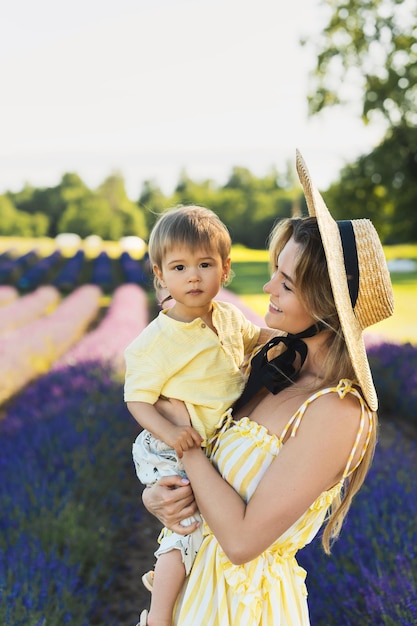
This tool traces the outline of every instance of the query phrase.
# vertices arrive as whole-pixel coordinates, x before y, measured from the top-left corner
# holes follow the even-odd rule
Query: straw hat
[[[316,217],[326,257],[332,290],[342,329],[357,379],[370,409],[377,410],[378,402],[364,343],[363,332],[366,328],[392,315],[393,311],[393,297],[391,281],[382,246],[377,233],[369,219],[357,219],[338,222],[333,219],[321,195],[313,183],[302,155],[297,150],[296,157],[296,166],[306,199],[309,214]]]

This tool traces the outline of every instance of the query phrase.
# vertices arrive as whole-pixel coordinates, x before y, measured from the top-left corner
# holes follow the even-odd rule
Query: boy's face
[[[175,245],[166,252],[161,269],[154,265],[153,270],[163,287],[167,289],[173,299],[188,309],[206,307],[218,293],[222,284],[230,274],[230,257],[224,264],[221,257],[217,251],[204,248],[191,249],[183,245]]]

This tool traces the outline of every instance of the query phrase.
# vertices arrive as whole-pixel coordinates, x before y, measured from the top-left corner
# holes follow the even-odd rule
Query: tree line
[[[263,178],[254,177],[247,168],[235,167],[225,185],[219,186],[210,180],[195,183],[183,171],[172,194],[165,195],[155,181],[145,181],[138,199],[134,201],[128,198],[123,177],[120,173],[111,174],[97,189],[90,189],[76,173],[64,173],[59,184],[53,187],[39,189],[26,185],[20,192],[8,192],[0,197],[0,235],[43,236],[53,237],[62,232],[78,233],[83,238],[95,234],[109,240],[118,240],[121,236],[136,235],[146,240],[153,225],[159,214],[168,208],[180,204],[197,204],[209,207],[217,213],[230,229],[234,242],[243,244],[249,247],[265,247],[266,238],[275,220],[280,217],[291,215],[294,194],[275,169]]]
[[[225,185],[218,185],[212,180],[194,181],[183,171],[172,194],[165,195],[155,181],[147,180],[143,184],[139,198],[135,201],[128,198],[122,173],[113,173],[96,189],[90,189],[76,173],[64,173],[59,184],[53,187],[37,188],[27,185],[20,191],[0,194],[0,236],[53,237],[62,232],[74,232],[84,238],[94,233],[107,240],[119,240],[122,236],[135,235],[147,240],[150,231],[159,214],[168,208],[180,204],[198,204],[213,209],[229,228],[234,242],[253,248],[265,248],[269,232],[276,220],[306,211],[303,194],[290,172],[280,174],[275,168],[263,177],[256,177],[247,168],[235,166]],[[367,217],[373,221],[384,243],[417,242],[417,185],[415,168],[408,171],[398,162],[411,156],[395,147],[395,138],[391,137],[369,154],[363,156],[342,170],[339,181],[335,182],[323,194],[336,219]],[[417,129],[415,135],[417,155]]]

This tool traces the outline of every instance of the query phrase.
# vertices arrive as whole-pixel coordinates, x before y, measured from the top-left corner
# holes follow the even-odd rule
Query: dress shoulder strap
[[[374,425],[373,414],[355,385],[354,382],[348,379],[341,379],[337,386],[323,389],[316,392],[307,399],[290,419],[284,429],[279,439],[283,441],[289,430],[291,438],[295,436],[306,410],[311,403],[318,398],[329,393],[337,393],[341,399],[348,393],[354,395],[359,401],[361,409],[361,417],[357,435],[345,467],[342,478],[342,481],[358,467],[364,456],[368,446]],[[367,434],[359,460],[353,468],[351,466],[364,430],[366,422],[368,426]]]

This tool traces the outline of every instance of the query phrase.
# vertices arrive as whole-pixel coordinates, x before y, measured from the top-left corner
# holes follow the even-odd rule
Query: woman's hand
[[[152,486],[145,488],[142,494],[142,498],[145,508],[152,514],[159,519],[164,526],[177,533],[184,535],[194,531],[198,526],[198,522],[189,526],[184,527],[179,523],[183,520],[193,515],[197,512],[197,508],[192,490],[188,480],[177,475],[162,478]]]
[[[189,414],[184,402],[177,399],[164,399],[160,398],[154,405],[157,411],[166,419],[178,426],[189,425],[191,423]]]

